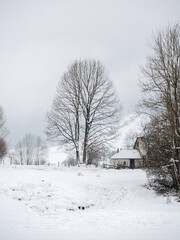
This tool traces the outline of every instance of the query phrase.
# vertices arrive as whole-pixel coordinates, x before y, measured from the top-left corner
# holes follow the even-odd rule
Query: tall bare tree
[[[4,114],[4,112],[2,106],[0,106],[0,137],[4,139],[6,138],[8,134],[8,130],[6,126],[6,118]]]
[[[8,130],[6,126],[6,118],[4,114],[3,108],[0,105],[0,157],[1,161],[2,159],[7,153],[7,145],[6,138],[8,134]]]
[[[0,138],[0,160],[2,163],[2,160],[7,153],[7,146],[6,141],[2,138]]]
[[[84,119],[84,126],[83,155],[83,162],[86,163],[87,152],[89,148],[94,149],[90,146],[96,144],[96,150],[97,147],[101,148],[105,144],[114,136],[118,127],[119,118],[121,113],[120,108],[119,100],[115,92],[112,81],[110,80],[105,68],[100,61],[90,60],[83,61],[79,61],[78,66],[80,74],[78,80],[79,78],[80,92],[80,103]]]
[[[152,50],[152,56],[147,57],[147,61],[146,65],[142,69],[143,78],[145,78],[141,82],[141,88],[144,94],[144,96],[139,106],[141,111],[147,113],[151,115],[151,119],[155,122],[163,123],[169,133],[170,142],[172,151],[172,158],[180,160],[180,104],[180,26],[177,24],[175,24],[157,32],[153,37]]]
[[[120,107],[119,100],[114,90],[113,85],[108,76],[103,65],[99,61],[91,60],[80,60],[74,62],[69,68],[62,78],[57,89],[57,93],[50,112],[47,115],[48,124],[47,131],[48,138],[61,143],[71,143],[76,151],[76,158],[79,162],[79,141],[81,141],[83,145],[83,162],[87,164],[87,151],[96,142],[96,149],[99,145],[100,148],[115,135],[118,124],[120,113]]]

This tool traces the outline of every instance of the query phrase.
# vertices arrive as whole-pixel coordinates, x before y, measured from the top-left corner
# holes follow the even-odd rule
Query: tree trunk
[[[176,164],[174,160],[175,159],[171,159],[172,164],[171,165],[171,171],[173,180],[174,186],[177,191],[179,191],[179,184],[177,170]]]
[[[80,161],[79,152],[79,148],[77,148],[76,151],[76,163],[78,166],[79,168],[80,166]]]
[[[87,159],[87,153],[88,141],[89,129],[88,131],[89,128],[87,120],[86,122],[85,133],[84,137],[83,150],[83,163],[85,163],[87,165],[88,164]]]
[[[83,149],[83,163],[88,164],[86,162],[87,148],[87,143],[88,135],[87,128],[86,126],[84,138]]]
[[[87,166],[87,149],[88,143],[89,127],[89,116],[90,110],[88,107],[86,110],[87,113],[85,121],[85,132],[84,136],[83,151],[83,164],[84,162]]]

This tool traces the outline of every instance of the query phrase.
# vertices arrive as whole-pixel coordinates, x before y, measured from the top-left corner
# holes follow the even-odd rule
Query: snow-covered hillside
[[[61,165],[62,162],[66,160],[68,155],[65,151],[64,149],[60,148],[57,146],[52,146],[54,147],[49,147],[48,150],[47,163],[53,164],[57,166],[59,165],[57,164]]]
[[[134,114],[130,114],[123,117],[122,118],[120,122],[120,128],[119,126],[118,136],[114,143],[115,150],[118,148],[122,148],[122,149],[126,148],[125,145],[125,138],[126,138],[128,134],[137,133],[138,136],[141,136],[142,134],[142,127],[145,122],[147,122],[147,117],[146,117],[142,115],[138,116]]]
[[[94,168],[61,168],[50,166],[28,166],[20,166],[8,167],[0,167],[0,240],[51,240],[69,240],[73,239],[84,240],[96,240],[100,239],[107,240],[113,239],[132,240],[171,240],[179,240],[180,230],[180,203],[176,202],[173,198],[158,196],[151,190],[146,189],[144,186],[147,180],[144,170],[109,170]]]

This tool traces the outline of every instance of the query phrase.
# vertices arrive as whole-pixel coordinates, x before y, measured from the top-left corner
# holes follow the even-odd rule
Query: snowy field
[[[145,172],[141,170],[110,170],[91,168],[70,168],[46,167],[28,167],[2,166],[0,169],[0,240],[69,240],[71,239],[84,240],[96,239],[111,240],[146,240],[179,240],[180,232],[180,203],[178,203],[172,198],[158,196],[151,190],[146,189],[144,185],[147,181]]]

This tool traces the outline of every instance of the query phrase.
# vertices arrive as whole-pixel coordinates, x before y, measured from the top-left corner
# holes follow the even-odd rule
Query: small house
[[[116,154],[111,157],[111,165],[112,165],[116,168],[141,168],[143,165],[143,160],[138,150],[134,149],[130,150],[121,150],[116,153]]]

